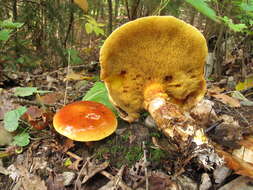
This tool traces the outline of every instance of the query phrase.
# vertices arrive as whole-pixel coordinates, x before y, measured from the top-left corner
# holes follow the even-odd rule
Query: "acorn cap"
[[[70,139],[77,141],[85,141],[83,142],[92,141],[97,141],[103,139],[112,134],[116,130],[117,126],[117,120],[113,112],[108,108],[102,104],[97,102],[91,101],[79,101],[67,105],[60,109],[55,115],[53,121],[53,125],[56,131],[64,136],[68,137]]]
[[[204,76],[204,66],[206,57],[208,52],[205,38],[196,28],[172,16],[151,16],[137,19],[123,25],[117,29],[107,38],[102,47],[100,52],[101,74],[101,78],[105,83],[112,103],[124,113],[121,117],[128,121],[133,121],[139,117],[139,112],[143,109],[147,109],[147,105],[152,98],[158,93],[162,93],[167,95],[170,102],[175,103],[183,109],[191,109],[198,101],[202,99],[205,93],[206,87]]]

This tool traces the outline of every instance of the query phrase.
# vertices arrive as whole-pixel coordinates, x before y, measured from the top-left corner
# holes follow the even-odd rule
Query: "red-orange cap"
[[[97,102],[91,101],[78,101],[65,106],[56,113],[53,120],[53,125],[56,131],[61,134],[73,140],[78,141],[85,141],[83,142],[92,141],[97,141],[103,139],[112,134],[116,130],[117,126],[117,120],[113,112],[108,108],[102,104]]]

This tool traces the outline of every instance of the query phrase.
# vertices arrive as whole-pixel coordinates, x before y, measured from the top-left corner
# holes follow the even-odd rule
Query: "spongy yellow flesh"
[[[202,34],[194,27],[174,17],[168,16],[154,16],[141,18],[123,25],[112,33],[105,42],[100,52],[101,74],[101,78],[105,83],[108,89],[112,102],[126,112],[129,117],[127,120],[133,120],[138,117],[138,113],[155,93],[163,93],[169,97],[170,101],[178,104],[183,108],[189,108],[202,98],[205,92],[204,67],[205,59],[207,55],[207,49],[206,42]]]

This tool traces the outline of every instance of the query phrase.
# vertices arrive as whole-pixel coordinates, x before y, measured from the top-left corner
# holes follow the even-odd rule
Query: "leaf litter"
[[[12,145],[5,146],[5,153],[10,152],[16,158],[12,164],[2,166],[1,170],[4,175],[11,176],[20,176],[15,179],[9,181],[6,187],[13,187],[14,182],[22,189],[36,189],[35,184],[40,185],[42,189],[73,189],[76,185],[76,190],[85,187],[88,189],[95,189],[92,183],[97,181],[96,185],[97,189],[124,189],[145,188],[147,178],[150,189],[179,189],[185,187],[184,183],[188,184],[190,189],[194,189],[197,183],[196,179],[200,179],[204,170],[208,169],[206,174],[211,178],[218,167],[210,162],[217,163],[211,156],[212,149],[209,153],[202,154],[201,162],[193,157],[180,160],[175,151],[176,147],[168,147],[168,140],[161,134],[151,127],[147,128],[149,132],[142,137],[137,132],[141,128],[138,123],[137,125],[122,123],[119,128],[120,133],[106,139],[102,143],[98,143],[93,147],[89,147],[77,142],[69,141],[55,133],[52,127],[52,113],[55,113],[57,109],[63,105],[64,87],[65,69],[61,69],[54,72],[48,73],[42,76],[40,80],[35,80],[36,76],[30,75],[28,80],[23,79],[20,83],[24,86],[28,86],[28,82],[32,82],[37,89],[53,92],[41,95],[36,95],[29,93],[29,97],[24,96],[19,98],[13,97],[14,90],[2,90],[3,95],[0,101],[2,106],[0,109],[0,115],[2,119],[5,113],[21,106],[25,106],[28,108],[25,121],[32,126],[34,121],[37,125],[41,120],[47,126],[41,131],[33,130],[28,133],[31,135],[31,141],[27,148],[18,153],[16,147]],[[232,160],[232,164],[240,163],[240,170],[245,170],[247,175],[247,169],[242,157],[239,162],[231,153],[225,154],[228,149],[239,149],[244,145],[240,143],[243,136],[252,134],[253,119],[251,114],[253,110],[251,106],[244,107],[241,103],[244,99],[233,96],[220,87],[209,88],[207,99],[211,100],[203,110],[191,113],[191,115],[199,124],[204,130],[211,128],[208,132],[208,135],[214,145],[219,144],[218,149],[222,155]],[[122,146],[132,146],[136,145],[141,146],[141,143],[136,142],[140,138],[150,143],[148,150],[148,164],[143,162],[143,158],[134,161],[131,166],[111,161],[114,153],[104,147],[103,151],[103,144],[109,143],[109,146],[114,149],[123,150]],[[94,81],[86,82],[81,91],[79,81],[75,81],[71,79],[68,91],[67,102],[82,99],[85,93],[94,83]],[[157,154],[161,154],[160,149],[169,153],[166,158],[160,157],[159,163],[150,158],[151,150]],[[72,180],[64,187],[64,172],[71,172]],[[98,150],[97,147],[102,147],[103,156],[99,158],[95,153],[94,158],[88,159]],[[221,173],[217,184],[211,184],[214,187],[219,187],[219,184],[224,184],[227,178],[221,179]],[[65,160],[70,160],[70,163],[75,163],[73,167],[68,167],[64,165]],[[202,183],[210,183],[207,177],[203,178]],[[92,98],[93,93],[90,95],[86,93],[86,98]],[[51,114],[50,119],[42,114]],[[16,168],[9,171],[11,166]],[[148,172],[145,176],[145,168]],[[228,177],[234,174],[228,173]],[[221,161],[219,167],[223,166]],[[142,147],[139,151],[144,151]],[[100,177],[105,175],[105,179]],[[117,144],[110,144],[112,142]],[[99,178],[103,179],[101,182]]]

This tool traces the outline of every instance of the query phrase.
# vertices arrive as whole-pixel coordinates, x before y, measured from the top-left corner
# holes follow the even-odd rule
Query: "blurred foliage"
[[[64,0],[60,1],[42,0],[31,0],[27,1],[17,0],[1,0],[0,13],[0,66],[8,70],[33,70],[37,68],[46,69],[62,67],[67,65],[68,61],[68,52],[71,57],[71,63],[76,65],[98,60],[98,52],[100,47],[108,32],[108,26],[112,26],[114,29],[126,22],[140,17],[152,15],[172,15],[182,19],[203,31],[208,41],[211,34],[219,37],[219,28],[225,27],[226,35],[238,39],[246,38],[251,40],[253,24],[253,0],[155,0],[112,0],[112,11],[110,12],[107,0]],[[92,53],[86,54],[82,49],[91,49]],[[247,40],[247,46],[252,46],[252,39],[249,43]]]

